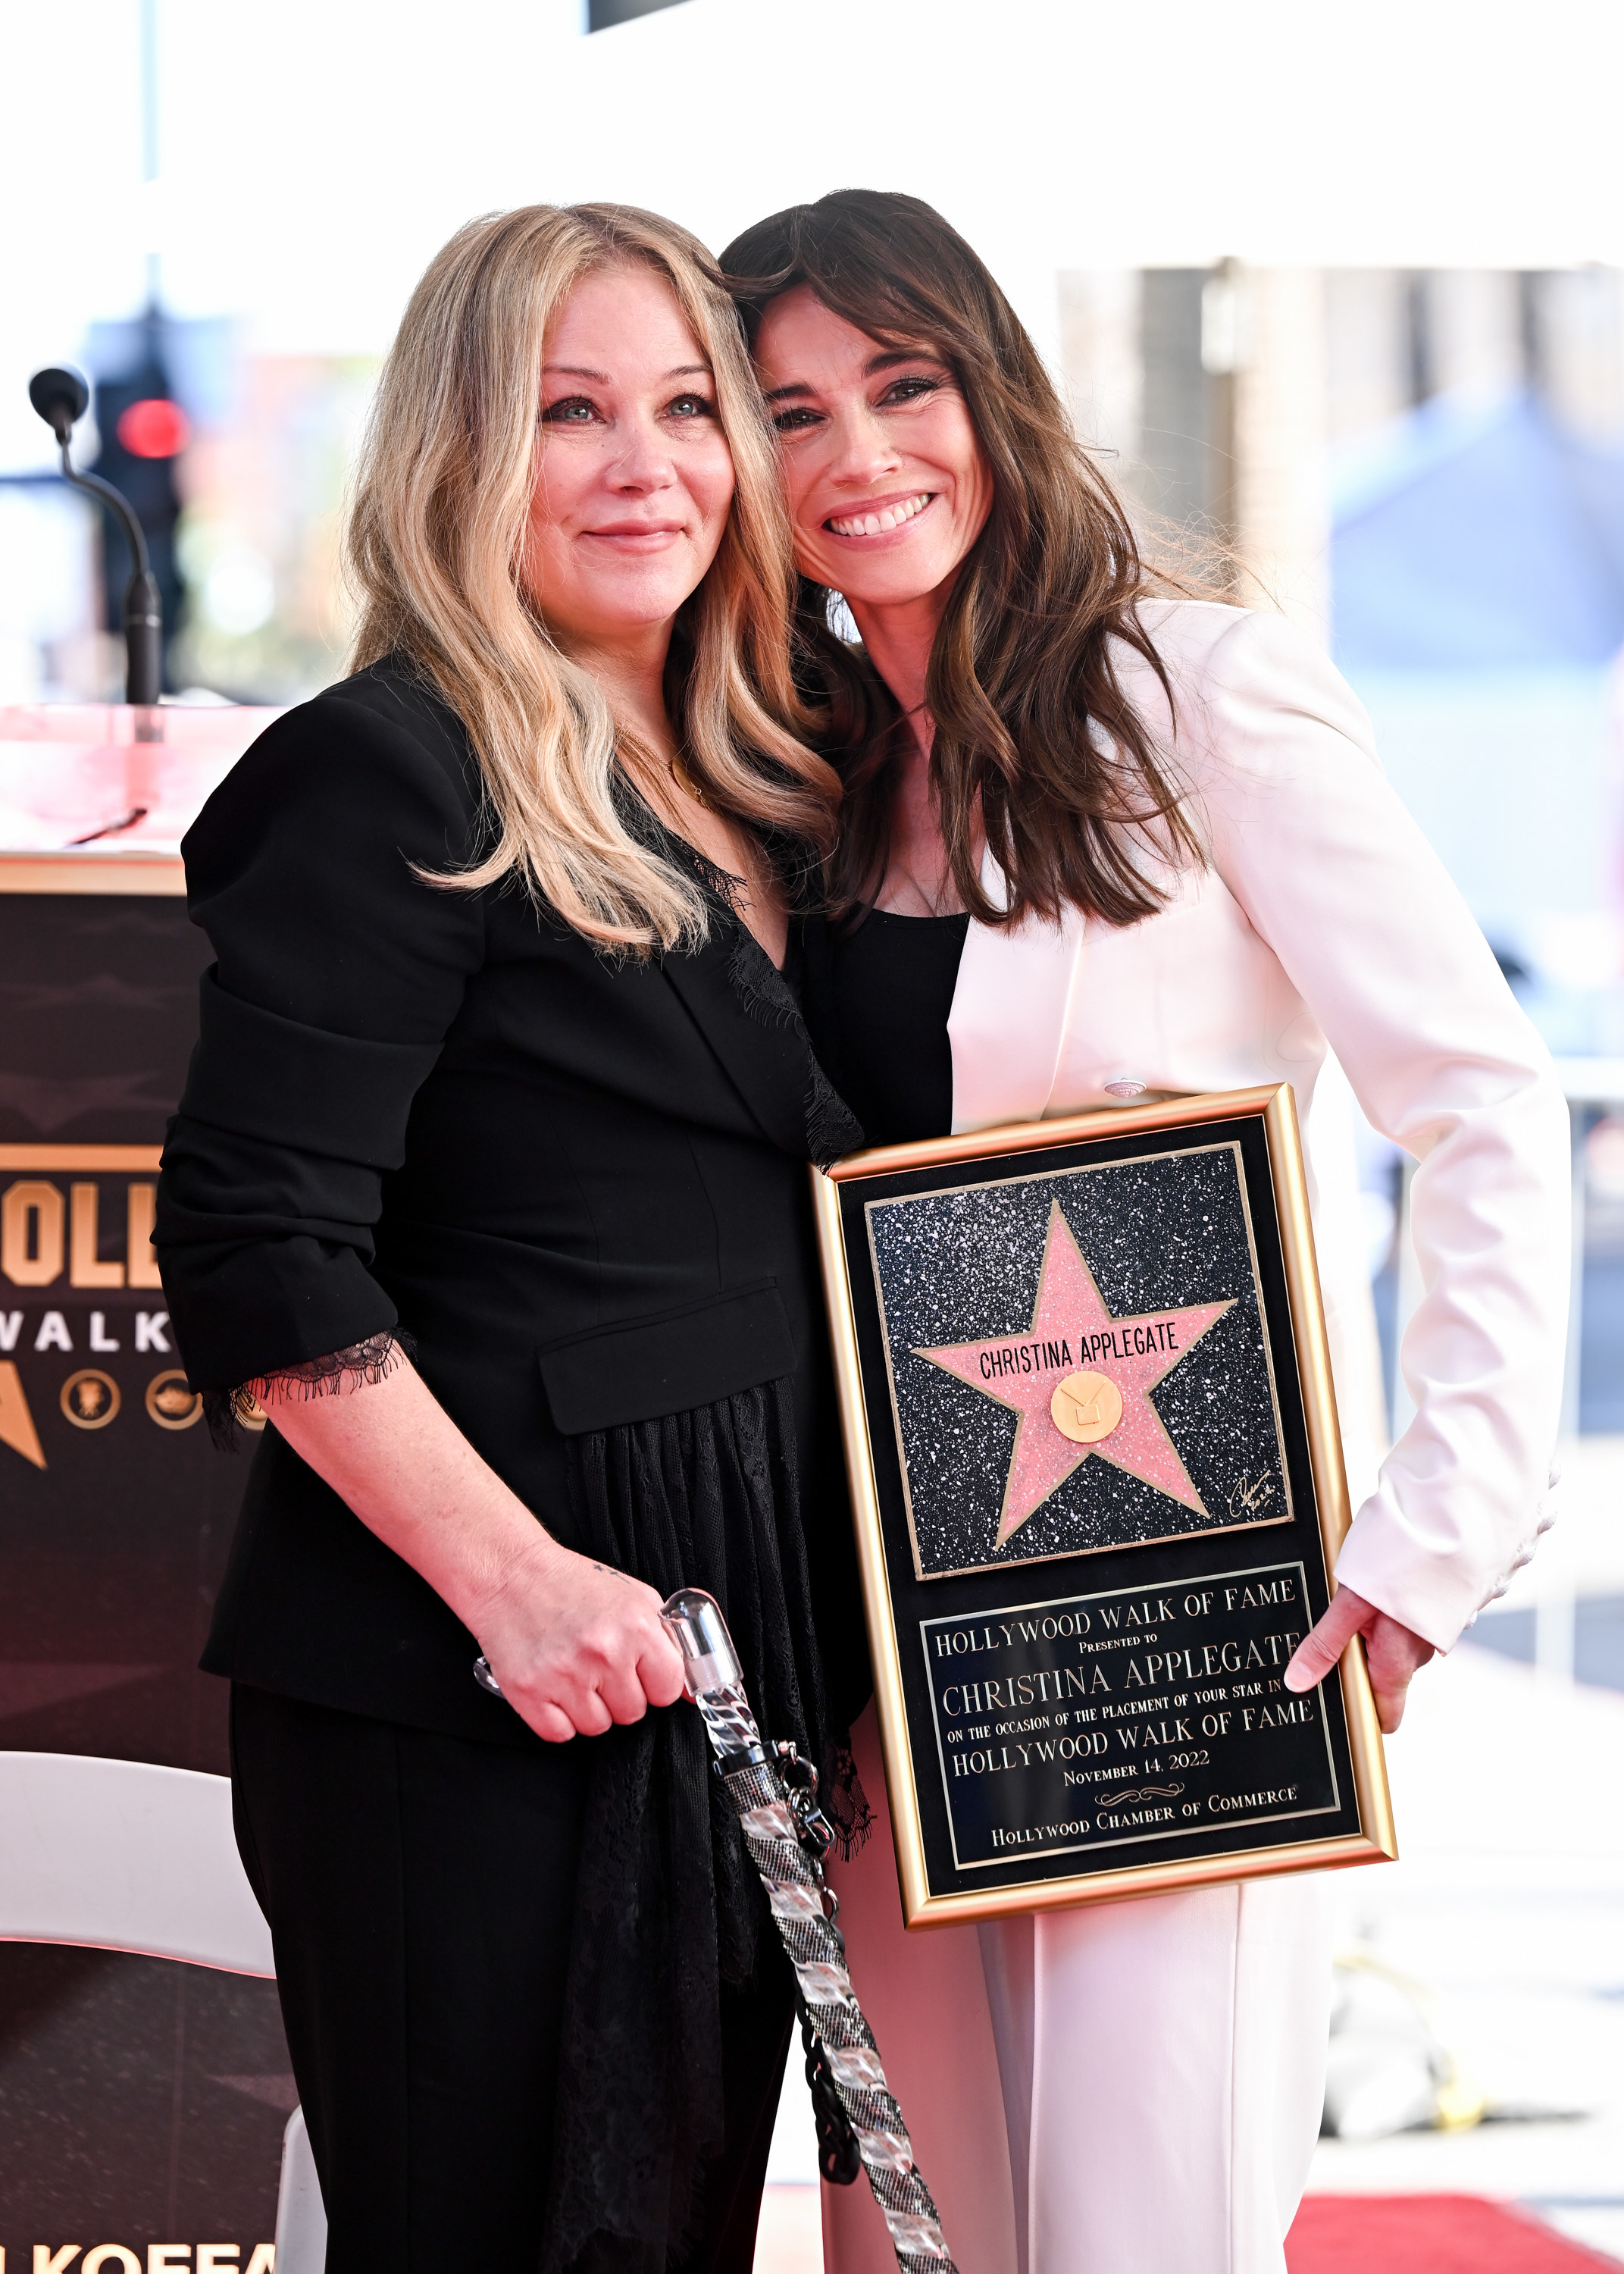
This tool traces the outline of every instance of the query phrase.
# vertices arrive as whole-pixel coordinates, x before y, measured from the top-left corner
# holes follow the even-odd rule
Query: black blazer
[[[837,1711],[861,1702],[859,1621],[808,1196],[808,1117],[836,1151],[861,1136],[822,1078],[790,999],[762,953],[724,910],[703,951],[642,962],[602,955],[512,883],[470,894],[420,879],[468,864],[481,843],[478,776],[461,723],[407,666],[391,661],[366,670],[274,723],[212,797],[184,841],[191,911],[219,958],[202,980],[200,1037],[164,1156],[156,1239],[168,1301],[192,1384],[220,1390],[404,1328],[427,1382],[472,1443],[557,1536],[572,1540],[564,1442],[569,1435],[681,1411],[785,1376],[793,1384],[802,1508]],[[455,1733],[525,1743],[530,1732],[471,1680],[475,1641],[445,1606],[267,1427],[260,1442],[204,1667],[301,1698]]]

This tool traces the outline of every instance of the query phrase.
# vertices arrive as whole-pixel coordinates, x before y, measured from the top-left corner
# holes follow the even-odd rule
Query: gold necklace
[[[704,810],[709,810],[709,802],[703,790],[692,776],[682,756],[679,753],[669,761],[669,770],[673,782],[679,789]]]

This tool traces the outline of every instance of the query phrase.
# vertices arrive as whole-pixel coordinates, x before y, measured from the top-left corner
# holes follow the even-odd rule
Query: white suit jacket
[[[1172,894],[1162,912],[1124,929],[1073,915],[1062,925],[970,926],[950,1019],[955,1130],[1109,1106],[1125,1089],[1188,1094],[1289,1081],[1301,1118],[1351,1476],[1370,1483],[1336,1564],[1339,1579],[1444,1649],[1533,1551],[1558,1429],[1568,1293],[1570,1174],[1567,1110],[1548,1058],[1448,876],[1380,771],[1365,710],[1321,652],[1284,620],[1207,603],[1164,602],[1143,612],[1174,688],[1176,724],[1154,674],[1129,649],[1118,657],[1124,684],[1182,781],[1209,864],[1166,873]],[[1358,1246],[1335,1220],[1350,1193],[1351,1148],[1313,1101],[1329,1046],[1372,1125],[1416,1157],[1411,1224],[1425,1293],[1403,1338],[1401,1362],[1417,1414],[1379,1471],[1359,1479],[1360,1385],[1345,1327],[1369,1308]]]

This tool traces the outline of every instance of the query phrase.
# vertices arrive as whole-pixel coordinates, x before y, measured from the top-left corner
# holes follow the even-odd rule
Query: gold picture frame
[[[1026,1590],[1005,1615],[1103,1600],[1113,1589],[1088,1590],[1090,1569],[1131,1573],[1149,1551],[1160,1555],[1163,1592],[1181,1583],[1169,1566],[1220,1559],[1220,1577],[1242,1581],[1263,1551],[1234,1526],[1213,1520],[1193,1490],[1184,1497],[1207,1521],[1170,1542],[1166,1534],[1002,1558],[1004,1538],[978,1562],[925,1568],[908,1481],[908,1454],[896,1397],[878,1259],[871,1246],[873,1210],[903,1198],[934,1201],[1066,1178],[1089,1166],[1143,1164],[1221,1150],[1233,1138],[1258,1289],[1256,1315],[1266,1353],[1289,1332],[1292,1357],[1274,1393],[1283,1483],[1290,1443],[1298,1490],[1284,1492],[1274,1570],[1300,1569],[1306,1609],[1317,1616],[1334,1585],[1328,1577],[1350,1517],[1294,1097],[1287,1084],[1152,1102],[862,1152],[812,1173],[814,1201],[905,1924],[909,1929],[1147,1894],[1214,1882],[1394,1859],[1397,1849],[1381,1737],[1363,1652],[1356,1639],[1343,1653],[1333,1694],[1316,1693],[1335,1804],[1237,1825],[1234,1845],[1216,1820],[1168,1833],[1145,1830],[1038,1854],[1011,1847],[1007,1863],[966,1862],[960,1851],[939,1714],[926,1717],[911,1623],[928,1656],[927,1631],[984,1612],[946,1609],[950,1593],[983,1604],[993,1580]],[[1290,1823],[1311,1814],[1335,1818],[1320,1834],[1289,1837]],[[1124,1863],[1109,1852],[1137,1845],[1176,1850]],[[1109,1792],[1099,1787],[1079,1807],[1100,1816]],[[1043,1832],[1083,1834],[1093,1827],[1050,1824]],[[943,1352],[913,1349],[909,1355],[944,1365]],[[1267,1294],[1259,1271],[1259,1237],[1267,1255]],[[1195,1141],[1181,1149],[1164,1141],[1184,1131]],[[930,1171],[950,1180],[937,1188],[920,1180]]]

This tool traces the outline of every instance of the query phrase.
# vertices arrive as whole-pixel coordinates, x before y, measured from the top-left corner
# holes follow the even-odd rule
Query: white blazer
[[[1207,603],[1157,602],[1143,617],[1174,686],[1177,729],[1155,674],[1125,646],[1118,659],[1124,685],[1184,785],[1209,865],[1162,873],[1172,892],[1163,910],[1125,929],[1072,915],[1059,929],[1031,919],[1011,931],[971,923],[950,1018],[956,1131],[1102,1107],[1139,1092],[1192,1093],[1289,1081],[1302,1121],[1345,1435],[1354,1438],[1359,1386],[1337,1324],[1369,1313],[1358,1250],[1333,1221],[1351,1197],[1346,1136],[1312,1109],[1332,1050],[1371,1124],[1416,1157],[1411,1224],[1425,1293],[1404,1337],[1400,1360],[1417,1413],[1372,1480],[1336,1563],[1340,1580],[1446,1650],[1532,1551],[1548,1487],[1560,1410],[1569,1276],[1570,1170],[1567,1111],[1547,1052],[1514,999],[1461,895],[1380,771],[1365,710],[1322,653],[1285,620]]]

